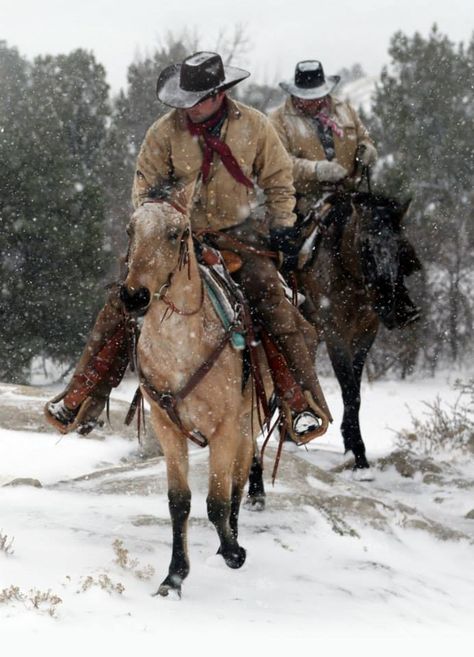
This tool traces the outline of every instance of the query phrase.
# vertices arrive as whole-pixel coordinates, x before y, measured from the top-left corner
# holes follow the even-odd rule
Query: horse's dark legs
[[[249,486],[247,495],[246,506],[251,509],[259,511],[264,509],[265,503],[265,492],[263,478],[263,469],[260,455],[256,453],[253,457],[249,475]]]
[[[230,522],[230,526],[233,537],[237,540],[238,538],[238,521],[242,496],[242,487],[234,485],[232,489],[231,501]]]
[[[236,510],[237,498],[233,493],[231,501],[211,496],[207,497],[207,506],[208,518],[215,526],[220,542],[218,553],[222,555],[227,565],[232,568],[240,568],[245,561],[246,555],[246,550],[237,543],[237,536],[238,510]],[[240,505],[240,492],[239,494],[238,504]],[[232,509],[233,511],[232,526],[231,521]]]
[[[354,454],[356,469],[370,468],[365,453],[365,446],[361,435],[359,423],[360,395],[360,378],[363,364],[358,363],[357,370],[354,369],[352,357],[348,349],[328,342],[327,346],[329,355],[342,392],[344,411],[341,427],[345,450],[350,451]]]
[[[180,596],[181,592],[181,583],[186,578],[189,573],[189,561],[186,552],[186,535],[187,521],[189,516],[191,503],[191,493],[189,489],[187,490],[169,490],[168,495],[173,537],[172,556],[167,577],[161,584],[158,590],[158,595],[167,596],[170,590],[175,590]]]
[[[365,335],[363,340],[359,341],[355,350],[355,354],[353,358],[353,370],[360,389],[362,374],[365,363],[369,352],[374,342],[376,335],[376,330],[372,333],[368,333]]]
[[[156,433],[160,435],[160,440],[166,459],[168,486],[168,499],[172,530],[172,554],[167,576],[159,586],[157,593],[162,596],[167,596],[171,591],[181,595],[181,585],[189,572],[189,560],[187,552],[187,527],[191,504],[191,492],[187,481],[188,477],[188,449],[187,440],[174,425],[164,426],[164,422],[160,412],[154,405],[151,407],[152,421]]]
[[[215,526],[220,542],[218,553],[222,555],[227,565],[232,568],[240,568],[245,561],[247,551],[237,542],[239,509],[243,490],[248,477],[252,452],[252,445],[250,435],[235,431],[235,422],[229,422],[233,428],[223,426],[218,439],[210,443],[209,492],[207,498],[207,511],[209,520]]]

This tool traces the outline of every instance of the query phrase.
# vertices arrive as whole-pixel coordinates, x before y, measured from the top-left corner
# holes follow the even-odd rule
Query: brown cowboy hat
[[[249,72],[239,68],[224,65],[220,54],[201,51],[187,57],[182,63],[169,66],[162,71],[158,78],[156,92],[159,100],[165,104],[175,108],[188,108],[192,107],[212,93],[230,88],[249,76]]]
[[[332,92],[340,80],[340,76],[337,75],[325,77],[324,71],[321,62],[314,60],[305,60],[297,63],[295,71],[294,82],[280,82],[279,85],[282,89],[293,96],[306,100],[313,100],[322,98]]]

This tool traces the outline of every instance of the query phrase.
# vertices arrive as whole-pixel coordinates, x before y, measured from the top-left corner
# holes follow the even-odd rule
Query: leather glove
[[[364,143],[366,144],[361,144],[360,149],[360,153],[358,157],[363,166],[370,166],[374,164],[378,156],[376,148],[370,143]]]
[[[348,175],[347,169],[335,161],[322,160],[316,162],[315,167],[316,178],[320,182],[330,182],[332,183],[340,181]]]

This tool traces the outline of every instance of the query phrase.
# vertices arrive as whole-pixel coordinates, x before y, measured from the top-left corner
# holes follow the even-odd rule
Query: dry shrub
[[[96,586],[106,591],[110,594],[115,593],[122,594],[125,590],[124,585],[120,582],[114,583],[106,573],[102,573],[95,577],[91,576],[83,577],[80,582],[80,588],[77,592],[79,593],[84,592]]]
[[[124,545],[122,540],[117,539],[112,543],[116,557],[114,561],[118,565],[123,569],[132,572],[138,579],[145,580],[149,579],[154,576],[155,571],[152,565],[148,564],[144,566],[141,566],[138,560],[131,558],[128,550]]]
[[[46,591],[41,591],[37,589],[32,589],[26,593],[21,591],[19,587],[13,585],[0,591],[0,603],[11,603],[20,602],[28,609],[46,613],[52,617],[56,616],[57,606],[62,603],[62,599],[50,590]]]
[[[424,403],[428,410],[422,419],[416,418],[411,413],[412,426],[410,430],[402,430],[396,434],[397,446],[403,449],[409,449],[427,455],[450,452],[466,454],[474,452],[474,379],[470,379],[466,384],[457,380],[453,387],[460,392],[454,405],[446,404],[438,396],[433,403]]]
[[[15,538],[10,538],[5,534],[3,534],[3,530],[0,530],[0,552],[2,552],[8,556],[14,555],[14,550],[12,549],[12,545]]]

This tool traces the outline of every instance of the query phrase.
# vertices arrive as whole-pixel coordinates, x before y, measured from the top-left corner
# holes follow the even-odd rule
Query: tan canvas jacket
[[[164,178],[174,177],[185,182],[197,181],[191,218],[193,229],[211,228],[215,230],[238,225],[254,212],[258,204],[256,191],[248,188],[234,179],[215,153],[210,176],[205,186],[200,180],[203,148],[201,138],[194,137],[188,132],[185,111],[175,109],[160,118],[148,130],[138,156],[132,194],[133,206],[137,207],[146,198],[148,190]],[[267,233],[269,226],[292,226],[295,219],[293,212],[295,202],[291,161],[269,120],[261,112],[228,98],[228,115],[221,131],[221,138],[230,148],[246,176],[252,179],[264,194],[265,215],[258,226],[259,230]]]
[[[295,188],[298,195],[308,196],[314,199],[319,198],[322,192],[320,183],[316,180],[315,169],[315,162],[326,158],[323,147],[318,136],[316,127],[311,119],[300,112],[294,107],[291,97],[288,97],[283,105],[269,115],[271,121],[293,161],[293,171]],[[351,105],[330,95],[331,107],[330,117],[343,129],[343,137],[334,134],[335,160],[349,171],[349,176],[354,175],[356,149],[360,144],[373,143],[366,128]]]

